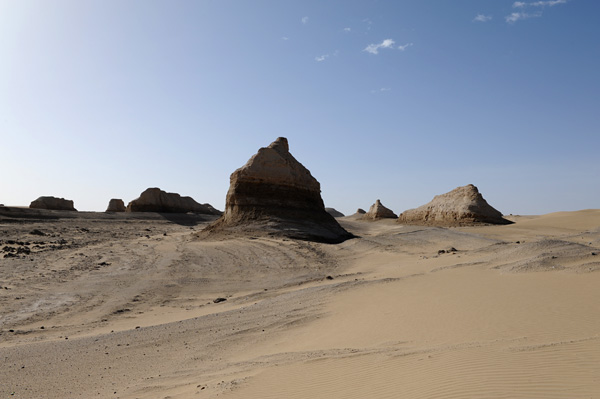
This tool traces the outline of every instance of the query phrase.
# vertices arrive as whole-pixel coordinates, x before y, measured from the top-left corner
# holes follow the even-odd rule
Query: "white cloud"
[[[324,54],[326,55],[323,55],[315,57],[315,61],[320,62],[321,62],[328,58],[329,56],[329,54]]]
[[[384,92],[391,91],[391,88],[387,87],[382,87],[382,88],[375,90],[371,90],[371,93],[379,93]]]
[[[384,39],[382,43],[378,44],[370,44],[363,50],[372,54],[378,54],[379,49],[384,48],[393,48],[395,41],[391,39]]]
[[[402,51],[407,50],[405,49],[411,46],[413,46],[413,43],[407,43],[407,44],[399,46],[397,48]]]
[[[289,40],[289,38],[284,36],[284,37],[281,38],[281,40],[285,41]]]
[[[506,22],[511,24],[516,22],[520,20],[538,17],[541,17],[541,12],[534,13],[532,14],[521,12],[515,12],[505,17]]]
[[[491,20],[492,18],[492,16],[482,15],[484,14],[479,14],[472,20],[475,22],[486,22]]]
[[[306,16],[301,18],[301,23],[303,24],[307,24],[309,19],[310,18]]]
[[[350,32],[351,30],[351,28],[347,27],[343,29],[345,33],[346,32]]]
[[[537,1],[528,3],[520,1],[517,1],[513,3],[513,8],[522,8],[530,6],[535,7],[542,7],[549,6],[551,7],[560,4],[566,4],[568,0],[547,0],[543,1]]]

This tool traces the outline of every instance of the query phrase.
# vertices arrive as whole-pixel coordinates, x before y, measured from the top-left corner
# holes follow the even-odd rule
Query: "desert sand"
[[[351,216],[336,219],[354,238],[335,245],[260,235],[210,239],[197,234],[217,216],[68,212],[0,208],[0,397],[31,398],[551,398],[600,398],[600,209],[533,216],[506,216],[514,225],[446,228],[402,225],[391,219],[365,223]]]

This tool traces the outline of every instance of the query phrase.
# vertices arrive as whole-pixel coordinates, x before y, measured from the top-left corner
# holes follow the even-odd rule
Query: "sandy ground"
[[[600,209],[535,216],[512,216],[513,225],[451,228],[404,226],[391,221],[363,222],[341,217],[340,224],[359,237],[335,246],[261,236],[209,241],[196,234],[210,221],[197,218],[166,218],[151,214],[128,217],[116,215],[59,213],[26,218],[0,216],[0,398],[453,398],[600,398]]]

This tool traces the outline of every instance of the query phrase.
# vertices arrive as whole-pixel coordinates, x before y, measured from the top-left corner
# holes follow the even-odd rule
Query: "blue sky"
[[[477,185],[490,204],[506,214],[535,214],[600,207],[600,133],[600,2],[588,0],[514,1],[497,0],[315,1],[234,1],[0,0],[0,204],[27,205],[41,194],[73,199],[78,210],[104,210],[110,198],[134,199],[147,187],[159,187],[223,209],[230,174],[259,149],[280,136],[288,137],[292,154],[320,181],[325,204],[348,214],[371,205],[377,198],[398,213],[430,201],[433,196],[470,183]]]

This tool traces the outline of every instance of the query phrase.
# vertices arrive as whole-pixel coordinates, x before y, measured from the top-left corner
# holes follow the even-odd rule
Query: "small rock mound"
[[[106,212],[125,212],[126,208],[122,199],[111,199],[109,202]]]
[[[335,218],[336,217],[342,217],[346,216],[342,213],[338,211],[334,208],[327,207],[326,206],[325,211],[331,215]]]
[[[74,207],[74,202],[63,198],[59,198],[51,196],[42,196],[31,202],[29,208],[36,209],[56,210],[77,211]]]
[[[320,184],[303,165],[290,154],[287,139],[280,137],[266,148],[262,148],[242,167],[233,172],[230,178],[230,186],[226,199],[226,208],[222,217],[203,232],[207,234],[250,234],[264,233],[271,235],[320,242],[339,243],[354,236],[344,230],[330,214],[326,212],[320,193]]]
[[[375,203],[370,207],[369,211],[364,214],[362,218],[365,220],[377,220],[385,218],[396,218],[398,217],[393,211],[386,207],[382,205],[378,198]]]
[[[398,218],[398,223],[413,224],[419,224],[445,226],[484,224],[510,224],[512,222],[503,218],[502,213],[489,205],[474,185],[470,184],[465,186],[459,187],[445,194],[435,196],[432,201],[418,208],[405,211]]]
[[[125,210],[128,212],[149,212],[172,213],[186,213],[190,212],[202,214],[217,215],[223,214],[208,204],[200,204],[190,197],[182,197],[176,193],[168,193],[158,188],[148,188],[136,199],[130,202]]]

